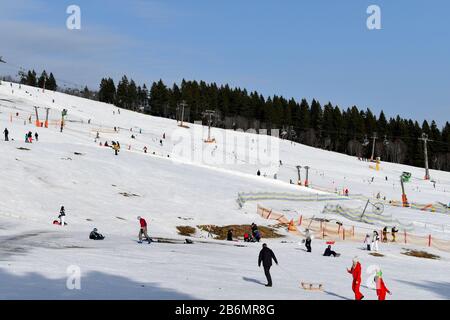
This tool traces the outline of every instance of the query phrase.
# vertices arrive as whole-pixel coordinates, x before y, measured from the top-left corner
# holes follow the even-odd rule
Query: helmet
[[[93,231],[96,232],[98,231],[97,228],[94,228]]]
[[[137,220],[140,220],[141,218],[141,216],[137,216]]]

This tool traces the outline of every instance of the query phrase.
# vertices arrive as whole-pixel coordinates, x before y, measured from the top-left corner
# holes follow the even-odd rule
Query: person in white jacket
[[[371,249],[372,251],[376,251],[376,253],[379,249],[378,245],[379,239],[379,235],[377,231],[374,231],[373,234]]]

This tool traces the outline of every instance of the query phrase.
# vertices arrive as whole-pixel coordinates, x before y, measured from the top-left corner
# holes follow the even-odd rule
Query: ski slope
[[[379,192],[390,200],[401,200],[399,177],[403,171],[411,171],[413,178],[406,186],[409,200],[421,203],[449,202],[450,173],[430,170],[436,185],[422,179],[424,169],[381,162],[381,172],[370,169],[368,164],[355,158],[261,135],[213,129],[211,133],[217,143],[205,144],[208,129],[191,123],[189,129],[178,127],[175,121],[119,109],[114,106],[49,91],[3,82],[0,86],[0,126],[9,130],[10,142],[0,141],[0,165],[2,169],[0,188],[0,299],[345,299],[352,299],[351,278],[346,271],[355,255],[359,257],[365,271],[374,264],[382,268],[386,284],[393,293],[392,299],[449,299],[450,295],[449,253],[420,247],[440,256],[441,260],[429,260],[402,255],[403,245],[379,244],[384,257],[375,257],[362,250],[362,244],[340,241],[333,248],[343,255],[335,259],[321,256],[326,244],[320,240],[313,240],[313,253],[307,254],[299,244],[301,238],[280,230],[285,237],[266,241],[277,256],[281,266],[273,266],[274,288],[265,288],[264,272],[256,266],[260,244],[213,240],[200,230],[192,237],[194,244],[183,244],[185,237],[177,234],[176,226],[248,224],[273,225],[273,221],[264,220],[256,214],[256,202],[247,202],[241,209],[236,201],[240,192],[296,193],[306,195],[328,194],[322,190],[350,189],[350,194],[372,197]],[[450,215],[386,206],[385,210],[397,218],[415,224],[417,233],[427,234],[431,230],[443,239],[450,239]],[[267,199],[258,203],[297,217],[299,212],[306,217],[320,216],[325,202],[290,202]],[[139,214],[149,221],[149,232],[152,237],[172,239],[172,243],[136,244]],[[81,272],[81,290],[69,290],[66,285],[69,266],[78,266]],[[309,178],[312,188],[288,184],[290,179],[297,181],[297,165],[310,166]],[[35,127],[34,105],[39,107],[40,121],[45,117],[45,108],[50,108],[49,129]],[[320,293],[304,291],[299,287],[300,281],[324,283],[325,291]],[[52,225],[61,205],[65,206],[68,226],[62,227]],[[87,240],[89,233],[96,226],[107,238],[103,241]],[[120,140],[121,150],[117,157],[111,149],[98,144]],[[39,141],[31,144],[23,142],[27,131],[39,132]],[[68,110],[65,129],[61,133],[58,124],[63,108]],[[362,290],[368,300],[377,297],[369,282]],[[357,196],[346,201],[349,206],[358,207],[364,204]],[[362,275],[364,283],[372,278],[372,273]],[[258,169],[263,176],[255,176]]]

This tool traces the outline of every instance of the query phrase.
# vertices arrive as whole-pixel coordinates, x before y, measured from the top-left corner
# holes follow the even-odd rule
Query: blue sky
[[[382,108],[388,116],[410,117],[419,121],[435,119],[442,126],[450,117],[450,2],[446,0],[421,1],[417,0],[373,0],[317,1],[295,0],[230,0],[226,1],[204,0],[139,0],[117,1],[83,0],[61,1],[21,0],[10,1],[0,0],[0,54],[12,65],[54,72],[57,78],[95,88],[103,76],[113,76],[117,81],[124,73],[141,83],[150,83],[161,78],[167,83],[178,82],[185,78],[231,85],[258,91],[266,96],[275,94],[297,98],[318,99],[323,105],[329,101],[344,108],[354,105],[364,108],[369,107],[377,114]],[[75,31],[66,30],[66,7],[72,3],[81,7],[82,29]],[[371,3],[381,7],[382,30],[371,31],[366,28],[367,8]],[[0,74],[15,72],[13,66],[0,66]]]

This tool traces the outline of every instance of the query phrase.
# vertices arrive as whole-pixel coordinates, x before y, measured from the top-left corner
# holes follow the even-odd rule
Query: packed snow
[[[353,299],[351,276],[346,270],[357,255],[363,267],[363,293],[367,299],[377,299],[372,280],[377,267],[382,269],[384,281],[393,294],[387,299],[450,299],[449,252],[421,246],[380,243],[380,257],[369,255],[362,243],[339,241],[332,248],[341,254],[339,258],[322,257],[326,242],[314,238],[312,254],[305,252],[300,236],[287,232],[285,227],[277,230],[285,237],[274,239],[263,239],[274,252],[280,262],[271,269],[274,286],[266,289],[264,271],[256,265],[261,243],[216,240],[200,229],[191,238],[177,234],[177,226],[257,224],[272,227],[277,221],[266,220],[256,214],[257,203],[286,214],[289,218],[323,216],[324,201],[285,201],[270,199],[246,202],[241,208],[237,202],[239,193],[301,194],[305,196],[330,195],[349,188],[350,197],[341,203],[357,209],[379,193],[387,201],[401,201],[400,176],[404,171],[411,172],[413,178],[405,186],[409,201],[426,204],[438,203],[449,204],[450,172],[430,170],[433,182],[423,180],[425,169],[382,162],[380,172],[373,169],[374,164],[361,161],[354,157],[322,150],[264,135],[211,128],[215,143],[204,143],[208,135],[207,127],[188,123],[189,128],[180,128],[175,120],[154,117],[81,98],[7,82],[0,84],[0,126],[9,130],[9,143],[0,139],[0,164],[2,171],[0,186],[0,299]],[[397,219],[414,225],[414,232],[450,240],[450,214],[386,205],[385,211]],[[166,242],[137,243],[139,228],[138,215],[147,219],[150,236]],[[309,167],[309,188],[297,185],[297,165]],[[438,260],[404,256],[405,249],[423,250],[439,256]],[[45,120],[45,108],[49,108],[49,128],[35,128],[35,105],[41,121]],[[302,290],[300,282],[322,283],[324,290],[317,292]],[[119,141],[122,149],[116,157],[111,149],[100,145],[106,142]],[[65,205],[67,226],[52,225]],[[89,240],[88,235],[95,226],[106,238],[102,241]],[[24,143],[27,131],[38,132],[40,141]],[[63,109],[68,110],[64,130],[60,132],[59,120]],[[79,282],[72,282],[78,271],[82,272]],[[192,239],[193,244],[184,244],[186,238]],[[374,226],[355,224],[370,229]],[[353,223],[338,216],[344,223]],[[302,169],[302,181],[306,172]]]

